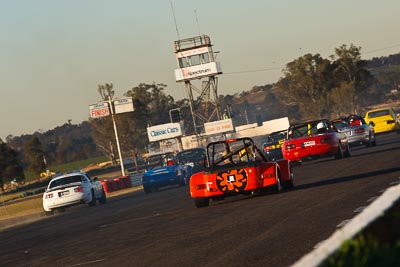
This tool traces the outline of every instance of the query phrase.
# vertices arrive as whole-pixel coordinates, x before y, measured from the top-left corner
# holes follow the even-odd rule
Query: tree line
[[[222,108],[227,108],[235,126],[254,122],[259,118],[266,120],[287,116],[293,121],[322,117],[331,119],[344,114],[356,113],[363,115],[367,106],[388,101],[399,100],[399,94],[387,94],[394,89],[400,89],[400,54],[366,60],[361,60],[361,47],[342,45],[334,50],[333,54],[325,59],[319,54],[306,54],[286,64],[281,78],[274,84],[255,86],[249,90],[231,95],[219,95],[218,100]],[[29,169],[37,173],[43,172],[46,167],[105,155],[112,161],[116,161],[115,137],[111,117],[104,117],[85,121],[75,126],[69,122],[46,132],[36,132],[32,135],[8,136],[5,141],[1,141],[0,160],[0,186],[16,177],[24,178],[21,170]],[[123,157],[131,157],[135,162],[137,156],[146,151],[148,144],[147,127],[170,122],[169,110],[179,108],[184,125],[184,131],[188,136],[194,132],[188,99],[177,100],[165,93],[166,85],[161,83],[146,84],[142,83],[124,92],[124,96],[133,98],[134,112],[118,114],[115,116]],[[113,83],[99,84],[97,89],[102,101],[114,96]]]

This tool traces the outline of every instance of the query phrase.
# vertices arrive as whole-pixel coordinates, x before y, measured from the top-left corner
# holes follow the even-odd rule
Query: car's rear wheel
[[[94,191],[92,190],[91,192],[92,198],[88,205],[91,206],[96,206],[97,202],[97,201]]]
[[[290,167],[290,171],[289,173],[290,177],[289,181],[284,181],[286,182],[282,183],[282,186],[285,188],[290,188],[294,187],[294,176],[292,171]]]
[[[201,197],[197,198],[194,199],[196,207],[199,208],[209,206],[209,198]]]
[[[61,207],[56,210],[60,213],[62,213],[66,211],[66,208],[65,207]]]
[[[282,189],[282,186],[280,178],[279,172],[276,172],[276,183],[273,187],[274,192],[276,193],[280,193]]]
[[[102,190],[102,194],[100,198],[99,197],[99,202],[100,204],[104,204],[108,201],[107,200],[106,194],[103,188]]]
[[[339,141],[338,149],[337,153],[335,155],[335,159],[342,159],[344,156],[342,148],[342,145]]]
[[[146,194],[152,193],[151,192],[150,188],[146,187],[148,186],[143,186],[143,189]]]
[[[54,214],[54,210],[50,210],[48,211],[44,210],[44,212],[46,216],[50,216]]]
[[[351,157],[351,152],[350,147],[348,142],[346,145],[346,152],[344,154],[345,157]]]
[[[376,138],[375,135],[371,143],[372,146],[376,146],[377,142],[376,144]]]

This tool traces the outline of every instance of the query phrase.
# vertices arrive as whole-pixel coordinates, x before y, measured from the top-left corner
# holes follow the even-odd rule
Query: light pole
[[[112,107],[112,100],[110,96],[108,96],[108,100],[111,113],[111,117],[112,119],[115,136],[118,153],[121,168],[121,172],[122,176],[125,176],[125,172],[124,167],[122,156],[120,146],[118,135],[117,128],[115,120],[115,115],[114,111]]]
[[[134,110],[133,101],[132,97],[128,97],[116,99],[113,99],[114,92],[112,90],[112,85],[106,84],[105,86],[99,85],[99,92],[102,97],[103,101],[101,101],[95,104],[89,105],[90,117],[94,119],[104,117],[111,115],[114,131],[115,137],[121,169],[122,176],[125,176],[125,172],[124,167],[120,146],[117,129],[115,118],[115,115],[118,114],[128,112],[133,112]]]

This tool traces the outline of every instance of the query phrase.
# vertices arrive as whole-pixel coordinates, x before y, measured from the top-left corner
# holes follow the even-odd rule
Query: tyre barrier
[[[129,175],[124,175],[126,176],[123,176],[119,179],[121,179],[123,184],[124,184],[124,188],[128,188],[132,186],[131,184],[131,180]]]
[[[105,192],[108,193],[136,186],[142,185],[142,177],[143,173],[139,173],[137,174],[132,174],[119,177],[111,179],[101,179],[100,181],[102,185]]]
[[[112,183],[114,191],[117,191],[122,189],[120,186],[120,178],[114,178],[112,181],[114,182]]]
[[[103,186],[103,188],[106,193],[110,193],[114,191],[113,189],[112,182],[113,181],[107,180],[102,180],[100,181]]]

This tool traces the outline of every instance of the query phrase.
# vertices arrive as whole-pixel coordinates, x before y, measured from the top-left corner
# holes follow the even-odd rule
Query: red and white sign
[[[192,49],[187,51],[183,51],[179,52],[176,54],[177,58],[186,57],[194,55],[201,54],[205,53],[212,52],[210,48],[208,47],[200,47],[202,48]]]
[[[205,134],[208,135],[216,134],[221,133],[230,132],[234,130],[233,126],[232,121],[231,119],[224,119],[226,120],[212,121],[214,122],[204,123],[205,130]]]
[[[89,105],[90,115],[91,118],[98,118],[108,116],[110,115],[110,110],[109,106],[107,102],[100,102],[100,103]]]

